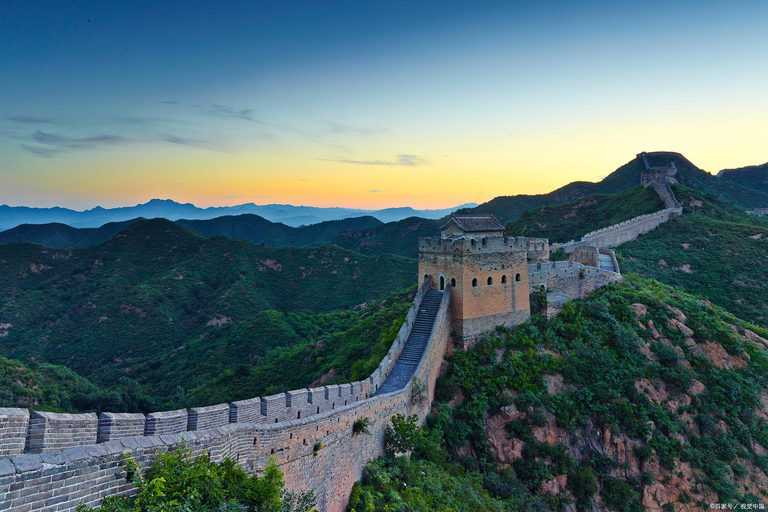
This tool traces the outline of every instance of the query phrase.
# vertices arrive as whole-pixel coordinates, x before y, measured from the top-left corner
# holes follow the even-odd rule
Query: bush
[[[366,434],[370,435],[370,431],[369,428],[371,424],[370,418],[360,418],[355,420],[353,424],[353,434],[355,435]]]
[[[100,512],[158,512],[174,510],[196,512],[206,512],[212,510],[250,510],[262,512],[305,512],[314,506],[316,500],[311,492],[295,495],[283,492],[283,474],[271,460],[262,476],[256,475],[249,477],[237,463],[228,458],[218,464],[211,462],[207,455],[201,455],[194,458],[188,450],[182,448],[160,454],[144,476],[132,458],[128,457],[126,463],[126,471],[135,473],[136,494],[132,496],[111,496],[103,499]],[[80,506],[78,511],[86,511],[88,507]]]
[[[385,451],[390,455],[394,455],[400,453],[407,453],[413,450],[416,446],[422,434],[421,428],[418,424],[418,417],[415,415],[406,416],[401,414],[396,414],[391,419],[391,425],[386,427],[385,436]]]

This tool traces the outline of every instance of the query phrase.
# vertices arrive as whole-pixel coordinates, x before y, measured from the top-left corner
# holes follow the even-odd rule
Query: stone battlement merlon
[[[389,393],[373,396],[393,368],[409,335],[424,296],[431,286],[425,281],[420,287],[395,341],[375,371],[364,381],[289,391],[275,395],[186,410],[164,411],[148,414],[104,413],[97,419],[95,414],[33,413],[34,425],[42,425],[42,437],[65,445],[43,444],[39,454],[22,454],[29,429],[30,417],[27,409],[0,409],[0,458],[0,477],[0,495],[9,501],[11,511],[37,509],[49,499],[57,498],[58,510],[70,512],[80,503],[95,507],[105,495],[129,492],[133,486],[125,480],[123,453],[130,452],[145,469],[161,451],[183,443],[195,453],[208,453],[215,462],[228,456],[238,461],[250,474],[263,469],[272,457],[276,457],[289,489],[297,491],[314,489],[318,497],[318,511],[343,512],[353,484],[359,479],[366,462],[383,454],[383,432],[392,415],[417,413],[422,420],[429,410],[435,382],[450,334],[450,294],[443,294],[424,352],[414,375],[403,388]],[[416,403],[412,400],[414,378],[426,383],[429,401]],[[370,419],[372,435],[353,435],[352,422],[363,417]],[[43,464],[47,464],[46,475],[62,474],[55,485],[50,485],[50,476],[41,475]],[[71,470],[76,465],[86,477],[76,477]],[[321,440],[324,448],[318,452],[314,447]],[[83,478],[94,486],[82,488]],[[10,491],[11,486],[25,491]]]

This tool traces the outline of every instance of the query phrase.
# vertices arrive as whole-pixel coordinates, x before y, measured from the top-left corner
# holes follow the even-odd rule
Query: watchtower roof
[[[480,232],[503,232],[504,228],[493,214],[454,215],[453,213],[446,223],[440,227],[441,231],[453,224],[465,233]]]

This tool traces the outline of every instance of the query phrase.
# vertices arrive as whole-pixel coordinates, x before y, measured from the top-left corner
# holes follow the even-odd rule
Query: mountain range
[[[233,215],[252,214],[257,215],[272,222],[279,222],[289,226],[296,227],[334,220],[365,216],[372,216],[382,222],[392,222],[415,216],[433,219],[441,218],[460,208],[477,206],[474,202],[450,208],[431,210],[417,210],[410,207],[399,207],[376,210],[368,210],[334,207],[329,208],[281,204],[259,205],[251,203],[233,206],[201,208],[189,203],[179,203],[169,199],[152,199],[146,203],[128,207],[108,208],[96,207],[92,209],[81,211],[58,207],[46,208],[0,205],[0,230],[6,230],[24,224],[34,224],[57,223],[79,228],[95,228],[111,222],[122,222],[139,218],[163,218],[176,221],[180,219],[201,220]]]

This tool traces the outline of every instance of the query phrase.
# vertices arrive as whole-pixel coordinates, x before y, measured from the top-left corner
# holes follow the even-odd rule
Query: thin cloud
[[[388,132],[383,128],[374,128],[356,127],[339,123],[331,122],[327,122],[326,124],[329,131],[333,133],[348,134],[354,134],[368,136],[375,135]]]
[[[175,144],[191,146],[198,147],[205,145],[204,141],[196,139],[185,138],[176,136],[170,134],[166,134],[163,139],[167,142]]]
[[[228,106],[217,104],[212,104],[205,106],[197,106],[204,109],[207,114],[223,117],[237,118],[261,124],[266,124],[255,117],[255,111],[252,109],[238,109]]]
[[[72,151],[77,151],[95,149],[100,147],[121,144],[127,142],[123,138],[115,135],[107,134],[81,138],[72,137],[45,132],[38,130],[29,138],[33,142],[37,144],[33,146],[26,144],[22,145],[22,148],[37,156],[49,158],[61,153]]]
[[[22,124],[54,124],[57,122],[51,118],[21,115],[15,116],[7,116],[6,119],[10,121]]]
[[[409,154],[399,154],[396,159],[392,161],[386,160],[351,160],[341,159],[337,160],[323,159],[342,163],[346,163],[364,165],[404,166],[413,166],[425,164],[427,162],[417,155]]]
[[[389,190],[385,190],[373,189],[374,190],[369,190],[368,193],[374,193],[389,192]]]
[[[173,100],[161,100],[163,101],[158,101],[159,104],[164,104],[173,105],[180,104],[181,102]]]

